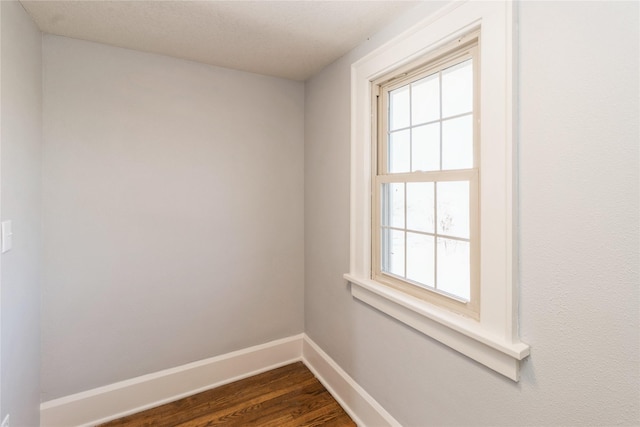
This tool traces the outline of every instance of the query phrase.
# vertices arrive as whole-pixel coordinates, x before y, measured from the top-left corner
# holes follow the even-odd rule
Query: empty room
[[[219,407],[215,420],[187,408],[180,420],[163,414],[152,425],[195,425],[523,426],[640,426],[640,4],[636,1],[56,1],[4,0],[0,2],[0,427],[91,426],[121,420],[187,398],[213,396],[199,410],[247,392],[239,381],[284,384],[290,394],[254,391],[247,407]],[[290,391],[304,383],[313,389]]]

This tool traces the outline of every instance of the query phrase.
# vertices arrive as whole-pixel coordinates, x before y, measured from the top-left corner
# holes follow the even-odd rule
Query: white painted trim
[[[1,107],[2,103],[1,84],[0,85],[0,130],[2,129],[2,109]],[[2,15],[2,7],[0,3],[0,47],[2,44],[2,33],[1,29]],[[2,275],[2,264],[1,260],[2,258],[0,255],[0,295],[2,295],[2,283],[1,279]],[[2,365],[1,361],[2,349],[2,336],[1,332],[2,328],[0,326],[0,368]],[[0,416],[3,414],[2,409],[2,395],[1,391],[2,387],[0,385]],[[0,53],[0,83],[2,79],[1,77],[2,63],[2,56]],[[2,132],[0,131],[0,147],[4,146],[2,139]],[[2,301],[0,297],[0,319],[2,312],[1,308],[2,306]],[[2,384],[2,369],[0,369],[0,384]],[[0,169],[0,190],[2,186],[1,176],[2,175]],[[0,212],[2,212],[1,205],[0,203]],[[0,151],[0,161],[2,156]],[[0,196],[0,200],[2,199]],[[1,160],[0,163],[1,166]]]
[[[351,417],[358,426],[383,426],[398,427],[402,425],[397,421],[335,362],[314,342],[305,334],[304,338],[302,360]]]
[[[213,388],[302,360],[306,365],[359,426],[401,426],[398,422],[304,333],[275,341],[127,380],[68,396],[42,403],[40,407],[41,427],[93,426],[183,398]]]
[[[351,282],[352,295],[368,304],[516,381],[519,377],[519,360],[529,354],[529,346],[519,340],[517,319],[517,244],[514,226],[516,206],[514,156],[515,115],[513,109],[515,64],[513,50],[515,12],[511,1],[487,2],[466,1],[451,3],[409,30],[353,64],[351,72],[351,162],[350,271],[343,276]],[[444,307],[416,303],[401,292],[373,281],[371,264],[372,222],[371,195],[372,122],[371,115],[371,85],[376,79],[437,50],[448,43],[476,29],[480,29],[480,113],[482,118],[480,142],[480,308],[479,321],[455,317]]]
[[[105,422],[189,396],[222,385],[301,360],[303,335],[301,334],[223,355],[146,375],[46,402],[41,404],[41,426],[51,427],[58,426],[90,426]]]
[[[364,281],[345,275],[352,284],[352,296],[416,329],[505,376],[515,381],[519,381],[519,361],[529,355],[529,347],[522,343],[514,343],[489,334],[474,321],[464,317],[438,308],[426,302],[378,283],[372,280]]]

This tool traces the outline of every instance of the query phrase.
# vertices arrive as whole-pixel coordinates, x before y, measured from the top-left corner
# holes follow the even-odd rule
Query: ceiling
[[[152,52],[223,67],[297,80],[306,79],[362,42],[391,20],[417,3],[413,1],[326,1],[313,0],[273,1],[150,1],[33,1],[21,0],[22,4],[43,32],[148,52]]]

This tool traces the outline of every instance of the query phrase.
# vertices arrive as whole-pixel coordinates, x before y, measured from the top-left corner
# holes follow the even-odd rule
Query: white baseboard
[[[304,333],[227,354],[146,375],[42,403],[40,407],[41,425],[45,427],[93,426],[154,407],[291,363],[302,360],[357,424],[363,427],[396,427],[401,425]]]
[[[357,383],[332,359],[316,344],[305,334],[304,336],[302,360],[350,416],[358,426],[377,427],[401,427],[401,424],[397,421]]]
[[[92,426],[173,401],[225,384],[301,360],[303,335],[301,334],[223,355],[146,375],[76,394],[42,403],[40,408],[41,426],[49,427]]]

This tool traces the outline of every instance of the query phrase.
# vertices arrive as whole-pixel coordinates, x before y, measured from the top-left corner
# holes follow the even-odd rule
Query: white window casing
[[[520,341],[518,335],[515,213],[516,205],[515,189],[514,110],[514,63],[513,52],[514,11],[512,2],[469,2],[451,3],[352,65],[351,82],[351,212],[350,271],[343,276],[351,283],[351,292],[354,297],[395,318],[515,381],[519,380],[519,361],[529,355],[529,346]],[[480,30],[480,109],[482,122],[480,128],[480,301],[479,320],[469,318],[372,280],[372,148],[372,82],[381,77],[453,42],[464,35]]]

